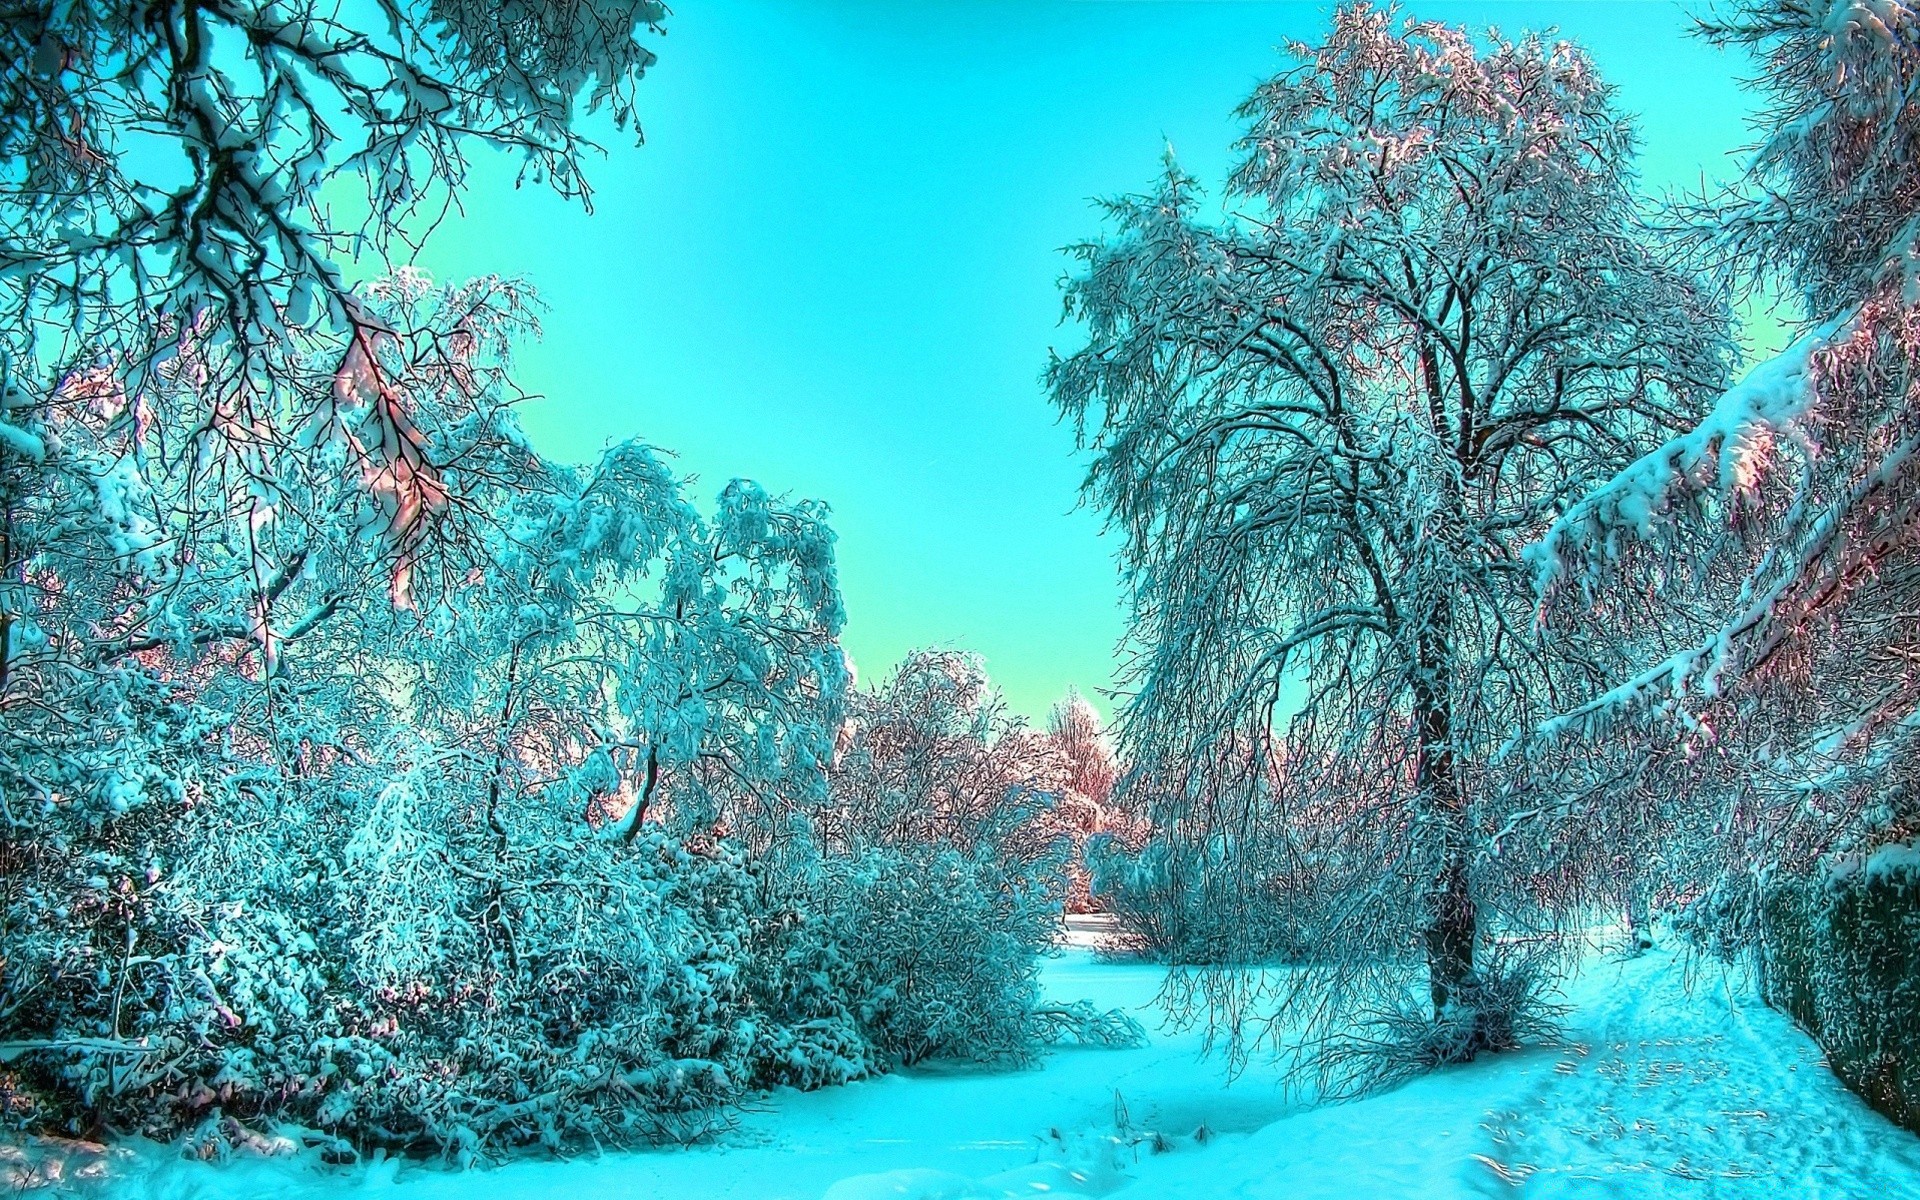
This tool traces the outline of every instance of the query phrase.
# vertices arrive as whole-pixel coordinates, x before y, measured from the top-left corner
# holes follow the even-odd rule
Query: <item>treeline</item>
[[[917,653],[874,688],[853,687],[827,514],[736,481],[704,510],[658,452],[629,441],[580,466],[543,458],[520,431],[511,354],[537,327],[535,298],[508,279],[441,285],[404,266],[349,288],[343,257],[405,247],[461,189],[474,142],[524,153],[529,176],[579,196],[582,98],[626,124],[663,8],[655,3],[394,6],[384,30],[347,28],[331,6],[62,3],[0,13],[0,1122],[12,1130],[179,1139],[198,1153],[303,1142],[344,1160],[374,1148],[472,1161],[515,1149],[690,1139],[718,1126],[757,1088],[833,1084],[935,1057],[1018,1062],[1047,1039],[1133,1037],[1123,1018],[1040,1003],[1035,973],[1114,775],[1110,752],[1085,703],[1066,703],[1047,732],[1010,719],[976,660],[946,652]],[[351,181],[367,185],[365,227],[334,223]]]

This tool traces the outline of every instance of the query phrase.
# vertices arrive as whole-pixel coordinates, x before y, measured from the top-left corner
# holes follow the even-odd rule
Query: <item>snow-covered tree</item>
[[[654,57],[640,39],[658,30],[666,9],[655,0],[501,4],[415,0],[374,4],[355,15],[312,0],[240,3],[31,0],[0,13],[0,576],[20,572],[16,510],[65,451],[46,431],[75,403],[115,408],[118,418],[145,424],[158,404],[180,407],[192,441],[147,444],[150,459],[184,453],[173,469],[252,482],[262,507],[292,517],[278,498],[316,426],[344,422],[351,454],[334,464],[387,507],[386,535],[398,574],[446,510],[446,463],[423,454],[401,389],[381,369],[392,332],[350,288],[341,266],[356,256],[409,250],[460,198],[475,145],[523,155],[524,174],[584,200],[582,109],[604,109],[621,128],[634,128],[633,87]],[[0,704],[14,642],[0,637]],[[0,598],[0,630],[21,615],[12,598]],[[275,604],[271,570],[252,602]],[[174,543],[161,553],[190,555],[191,543]]]
[[[1488,852],[1496,751],[1516,725],[1557,695],[1558,663],[1532,634],[1530,587],[1519,551],[1576,497],[1696,412],[1702,393],[1720,386],[1729,352],[1720,298],[1674,268],[1644,230],[1632,172],[1633,133],[1586,53],[1568,42],[1472,34],[1357,5],[1339,9],[1324,43],[1290,48],[1298,64],[1259,87],[1241,111],[1248,123],[1225,220],[1205,219],[1198,184],[1172,164],[1154,192],[1108,202],[1109,236],[1081,247],[1066,303],[1089,339],[1048,370],[1054,400],[1095,453],[1086,491],[1122,534],[1139,647],[1122,744],[1140,779],[1160,779],[1169,814],[1195,840],[1296,839],[1292,854],[1367,870],[1333,933],[1353,949],[1328,970],[1303,972],[1283,1011],[1352,1017],[1323,1003],[1332,989],[1377,1002],[1404,996],[1406,956],[1418,946],[1437,1023],[1433,1055],[1461,1059],[1507,1039],[1497,984],[1479,962],[1489,901],[1503,896],[1499,860]],[[1334,823],[1293,819],[1340,809]]]
[[[1143,834],[1146,821],[1115,807],[1113,799],[1121,768],[1111,739],[1097,711],[1078,690],[1070,689],[1068,695],[1049,710],[1046,733],[1052,744],[1065,759],[1065,775],[1055,808],[1059,823],[1072,841],[1067,900],[1069,911],[1086,912],[1098,907],[1091,891],[1088,846],[1097,838],[1117,838],[1130,843]]]
[[[523,157],[523,176],[584,200],[582,110],[601,110],[636,136],[634,86],[655,58],[642,39],[659,32],[668,10],[657,0],[485,3],[468,0],[397,0],[354,13],[311,0],[234,4],[173,0],[129,4],[100,0],[28,0],[0,15],[0,267],[0,296],[13,386],[32,389],[32,377],[77,355],[130,354],[143,347],[133,331],[151,311],[187,324],[212,319],[243,345],[272,345],[286,326],[329,325],[344,335],[359,315],[337,267],[361,236],[377,248],[420,235],[459,198],[474,145],[501,148]],[[364,185],[364,197],[341,188],[348,180]]]
[[[1688,209],[1693,243],[1751,286],[1770,285],[1801,306],[1802,329],[1789,348],[1757,366],[1698,422],[1639,458],[1576,502],[1529,552],[1541,591],[1543,619],[1587,637],[1605,670],[1529,744],[1543,774],[1557,774],[1600,802],[1585,804],[1599,841],[1660,847],[1639,857],[1685,889],[1729,884],[1752,900],[1753,868],[1802,875],[1824,857],[1920,833],[1909,771],[1920,721],[1920,677],[1911,616],[1920,600],[1920,563],[1913,531],[1920,512],[1920,121],[1908,98],[1920,79],[1920,17],[1906,4],[1868,0],[1745,0],[1704,24],[1706,37],[1752,51],[1758,64],[1759,142],[1740,180]],[[1724,913],[1750,928],[1755,906],[1741,902]]]
[[[941,844],[1032,858],[1046,853],[1052,841],[1052,821],[1035,822],[1046,816],[1065,787],[1069,763],[1056,746],[1009,711],[978,656],[956,651],[926,650],[911,653],[879,687],[855,693],[833,773],[832,804],[823,819],[831,845]]]
[[[1111,799],[1119,774],[1118,762],[1110,739],[1098,713],[1078,690],[1070,690],[1066,698],[1054,705],[1048,715],[1047,732],[1067,758],[1069,766],[1067,788],[1094,807],[1104,807]]]

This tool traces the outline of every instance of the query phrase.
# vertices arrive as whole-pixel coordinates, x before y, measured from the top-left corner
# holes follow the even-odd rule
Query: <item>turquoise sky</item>
[[[1017,710],[1038,717],[1071,684],[1093,693],[1110,683],[1123,619],[1112,554],[1096,514],[1075,508],[1083,467],[1037,384],[1049,345],[1072,345],[1075,333],[1058,325],[1062,246],[1098,229],[1089,198],[1144,186],[1168,141],[1197,176],[1218,181],[1228,163],[1234,105],[1280,64],[1274,45],[1323,30],[1331,5],[1221,0],[681,0],[640,96],[647,146],[609,142],[591,218],[535,189],[512,191],[510,163],[487,164],[464,216],[444,226],[422,261],[440,277],[496,272],[533,280],[549,307],[544,341],[524,356],[522,382],[545,397],[523,415],[546,453],[581,460],[630,435],[674,451],[708,497],[734,475],[832,505],[849,616],[846,643],[870,680],[915,645],[977,649]],[[1727,174],[1745,137],[1742,63],[1683,35],[1687,10],[1669,2],[1491,2],[1414,4],[1420,16],[1516,31],[1553,25],[1588,46],[1642,126],[1648,184],[1667,188]]]

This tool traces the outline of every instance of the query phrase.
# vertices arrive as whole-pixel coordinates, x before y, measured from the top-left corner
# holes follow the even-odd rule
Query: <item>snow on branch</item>
[[[1634,461],[1556,520],[1539,540],[1523,551],[1542,599],[1576,575],[1590,597],[1606,564],[1619,557],[1621,534],[1645,540],[1653,536],[1656,522],[1682,495],[1709,492],[1734,500],[1753,491],[1764,459],[1781,439],[1793,439],[1814,398],[1809,382],[1815,354],[1851,334],[1860,314],[1857,308],[1818,326],[1773,358],[1758,365],[1725,394],[1702,422]]]

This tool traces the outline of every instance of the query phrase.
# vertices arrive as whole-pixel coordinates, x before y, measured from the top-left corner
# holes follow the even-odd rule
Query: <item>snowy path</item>
[[[581,1200],[603,1197],[721,1200],[992,1200],[1110,1196],[1125,1200],[1315,1200],[1324,1197],[1770,1197],[1920,1200],[1920,1141],[1876,1116],[1821,1068],[1816,1048],[1778,1015],[1715,975],[1686,990],[1674,961],[1658,952],[1625,964],[1596,962],[1572,990],[1567,1046],[1503,1056],[1355,1104],[1293,1113],[1269,1076],[1253,1072],[1224,1088],[1216,1064],[1198,1059],[1198,1035],[1163,1031],[1143,1050],[1059,1050],[1038,1068],[1021,1072],[922,1071],[809,1094],[778,1094],[714,1147],[513,1166],[465,1175],[388,1167],[345,1178],[293,1163],[253,1161],[219,1168],[151,1158],[117,1163],[113,1197],[331,1196],[372,1189],[398,1200]],[[1149,1011],[1160,973],[1149,967],[1103,965],[1074,950],[1048,968],[1050,993]],[[1116,1139],[1116,1092],[1131,1129],[1168,1135],[1166,1153]],[[1201,1143],[1188,1136],[1204,1123],[1215,1135]]]
[[[1907,1200],[1920,1197],[1920,1140],[1880,1118],[1825,1071],[1817,1048],[1790,1023],[1717,973],[1686,988],[1677,964],[1658,952],[1628,963],[1596,962],[1574,987],[1565,1047],[1530,1050],[1424,1079],[1398,1091],[1354,1104],[1301,1113],[1216,1153],[1217,1162],[1185,1173],[1157,1163],[1136,1194],[1158,1197],[1317,1200],[1321,1197],[1780,1197],[1795,1200]]]
[[[1710,1196],[1787,1195],[1799,1198],[1874,1196],[1920,1197],[1920,1141],[1882,1120],[1834,1080],[1813,1044],[1780,1014],[1738,994],[1724,977],[1699,982],[1690,996],[1670,960],[1593,969],[1581,989],[1587,996],[1566,1048],[1554,1057],[1550,1074],[1536,1070],[1515,1101],[1488,1110],[1486,1163],[1526,1196],[1613,1196],[1626,1191]]]

